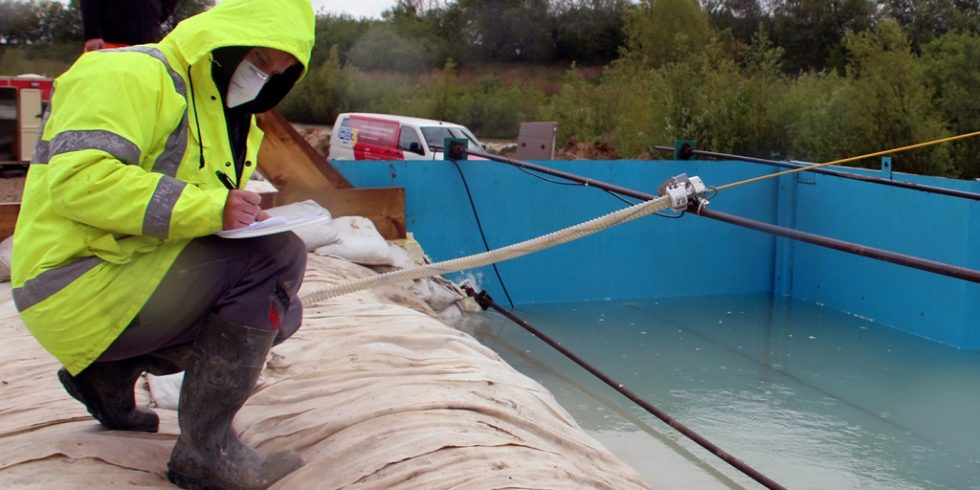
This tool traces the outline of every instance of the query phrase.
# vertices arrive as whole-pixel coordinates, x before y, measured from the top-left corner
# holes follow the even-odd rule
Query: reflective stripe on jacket
[[[313,42],[314,17],[309,0],[225,0],[210,10],[182,22],[158,44],[86,53],[56,82],[49,113],[45,117],[40,140],[26,182],[14,238],[12,281],[15,303],[28,330],[74,375],[94,361],[136,316],[185,245],[192,239],[221,230],[223,209],[228,193],[214,172],[235,173],[220,94],[211,76],[211,51],[224,46],[265,46],[293,54],[306,68]],[[262,134],[253,117],[247,141],[246,165],[239,181],[245,183],[254,170]]]

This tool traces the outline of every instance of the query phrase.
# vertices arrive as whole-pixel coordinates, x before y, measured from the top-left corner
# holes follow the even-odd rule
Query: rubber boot
[[[57,374],[66,391],[74,398],[84,404],[92,416],[108,429],[150,432],[157,432],[159,425],[159,418],[153,411],[136,407],[134,389],[135,383],[144,370],[144,361],[138,358],[104,362],[95,362],[74,377],[64,368],[60,369]]]
[[[303,462],[297,453],[290,451],[280,452],[265,456],[242,442],[232,428],[233,418],[250,395],[265,364],[266,357],[277,334],[276,330],[263,330],[235,324],[213,314],[194,342],[192,355],[185,374],[180,396],[178,412],[180,433],[168,464],[168,479],[181,488],[202,489],[264,489],[301,466]]]

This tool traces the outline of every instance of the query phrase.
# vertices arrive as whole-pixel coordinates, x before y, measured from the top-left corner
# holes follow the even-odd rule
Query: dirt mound
[[[607,143],[601,142],[581,142],[571,139],[565,147],[555,149],[554,160],[615,160],[622,158],[613,147]],[[512,145],[501,146],[495,150],[488,148],[490,152],[499,155],[512,158],[516,157],[517,144],[510,144]]]
[[[325,126],[311,125],[293,124],[294,127],[301,136],[315,149],[325,157],[328,153],[329,142],[331,133],[329,127]]]
[[[579,142],[571,138],[566,146],[555,151],[555,159],[564,160],[575,160],[579,159],[594,160],[615,160],[621,158],[615,149],[607,143],[603,142]]]

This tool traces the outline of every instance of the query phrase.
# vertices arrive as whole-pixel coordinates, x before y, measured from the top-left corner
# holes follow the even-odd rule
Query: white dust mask
[[[228,91],[226,97],[226,106],[230,108],[238,106],[255,99],[263,87],[269,79],[269,75],[262,71],[247,59],[243,59],[236,69],[230,80]]]

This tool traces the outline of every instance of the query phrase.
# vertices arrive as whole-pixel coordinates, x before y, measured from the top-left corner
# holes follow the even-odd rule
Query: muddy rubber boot
[[[134,389],[135,383],[144,370],[143,360],[138,358],[106,362],[97,362],[92,364],[76,376],[72,376],[64,367],[58,371],[57,375],[64,388],[71,396],[85,405],[91,415],[108,429],[150,432],[157,432],[159,425],[159,418],[153,411],[136,407]]]
[[[168,479],[178,487],[196,489],[264,489],[301,466],[303,461],[297,453],[290,451],[279,452],[265,456],[242,442],[232,428],[232,420],[252,392],[277,332],[273,330],[262,330],[232,323],[213,314],[193,343],[193,352],[185,374],[180,396],[178,414],[181,432],[174,447],[168,467]]]

